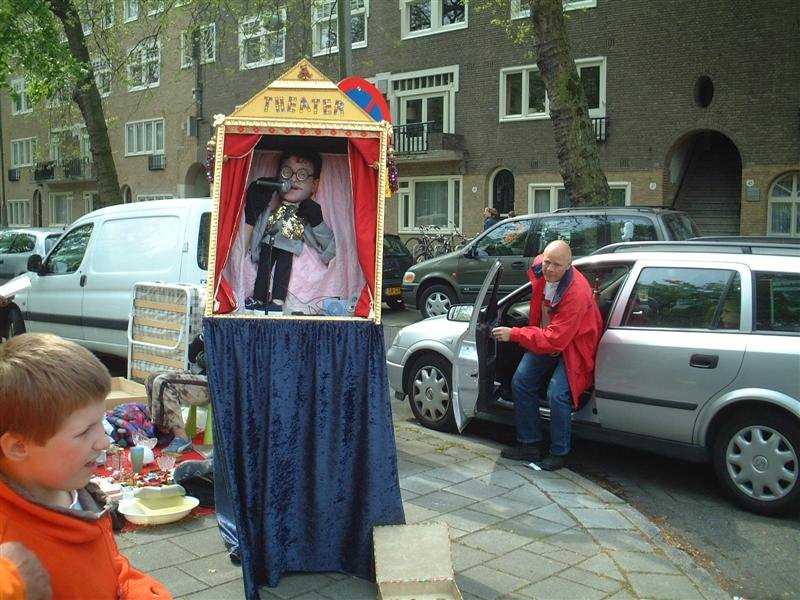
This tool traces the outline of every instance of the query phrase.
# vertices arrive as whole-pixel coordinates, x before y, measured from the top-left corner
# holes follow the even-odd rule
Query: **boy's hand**
[[[306,219],[313,228],[323,222],[323,218],[321,207],[316,202],[309,198],[307,198],[300,203],[296,212],[296,216]]]

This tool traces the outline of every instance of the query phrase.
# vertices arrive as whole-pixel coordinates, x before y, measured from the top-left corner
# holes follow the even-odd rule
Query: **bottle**
[[[107,454],[106,450],[102,450],[98,455],[96,459],[96,464],[101,465],[105,465],[107,460]]]

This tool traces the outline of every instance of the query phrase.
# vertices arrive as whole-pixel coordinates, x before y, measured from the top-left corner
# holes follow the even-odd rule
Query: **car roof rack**
[[[596,250],[591,254],[603,254],[646,251],[655,252],[686,252],[709,253],[742,254],[783,256],[800,256],[800,244],[791,244],[737,241],[719,241],[699,239],[677,241],[641,241],[614,243]]]
[[[679,211],[672,206],[662,205],[632,205],[620,206],[616,205],[612,206],[598,205],[593,205],[591,206],[562,207],[551,211],[557,213],[564,212],[608,210],[631,210],[641,212],[654,212],[658,210],[666,210]]]
[[[703,236],[693,237],[689,240],[704,241],[733,242],[751,244],[779,244],[800,245],[800,237],[777,236],[761,235],[730,235],[708,236]]]

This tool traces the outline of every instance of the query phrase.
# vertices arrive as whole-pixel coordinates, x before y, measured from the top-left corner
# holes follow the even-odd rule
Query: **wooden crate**
[[[147,403],[147,397],[144,385],[121,377],[113,377],[111,390],[107,396],[105,402],[105,408],[108,410],[124,403]]]

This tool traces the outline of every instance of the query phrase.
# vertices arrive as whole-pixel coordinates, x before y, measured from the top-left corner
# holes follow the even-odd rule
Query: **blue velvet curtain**
[[[258,585],[277,586],[282,573],[336,571],[373,579],[372,526],[404,523],[388,388],[382,327],[371,322],[308,320],[206,318],[204,328],[209,367],[209,382],[214,408],[215,468],[225,470],[230,502],[223,504],[220,519],[223,537],[230,537],[230,525],[234,524],[242,560],[246,597],[258,599]]]

